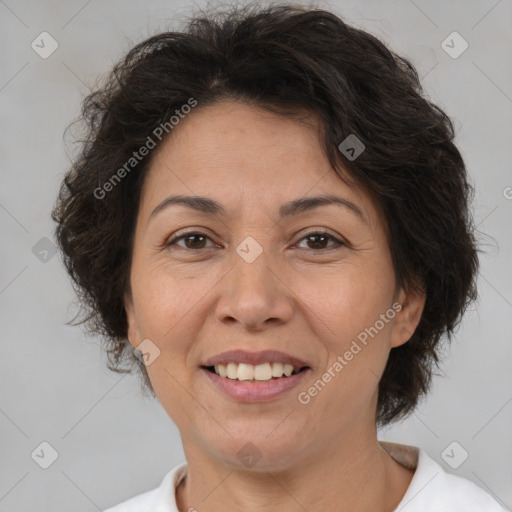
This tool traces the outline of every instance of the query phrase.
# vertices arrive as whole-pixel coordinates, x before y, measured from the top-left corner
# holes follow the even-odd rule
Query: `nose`
[[[240,323],[245,330],[256,331],[263,330],[269,326],[275,326],[284,324],[292,318],[294,309],[293,304],[293,294],[286,277],[282,271],[282,266],[272,262],[264,251],[257,259],[249,263],[237,255],[232,269],[223,280],[219,290],[220,296],[216,306],[216,318],[225,323]]]

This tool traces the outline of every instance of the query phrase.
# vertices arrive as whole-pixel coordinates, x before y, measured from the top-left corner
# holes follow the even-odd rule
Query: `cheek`
[[[341,361],[344,367],[345,376],[350,382],[367,381],[371,384],[376,384],[384,368],[390,349],[390,338],[394,315],[392,307],[392,289],[383,286],[382,282],[361,280],[352,283],[352,291],[345,297],[338,314],[339,319],[336,326],[339,336],[337,341],[330,348],[331,359],[335,360],[341,356]],[[332,316],[336,313],[331,311]]]
[[[309,323],[316,326],[316,335],[321,342],[327,356],[322,359],[322,367],[318,369],[319,376],[317,405],[324,410],[332,410],[333,417],[343,414],[359,409],[372,398],[376,390],[389,353],[389,341],[394,312],[391,307],[393,292],[392,281],[376,270],[372,271],[370,265],[364,268],[352,266],[332,275],[330,279],[323,282],[324,287],[313,289],[306,279],[298,283],[301,287],[298,294],[307,301],[306,311],[310,318]]]
[[[334,349],[341,351],[362,332],[374,325],[381,315],[385,313],[391,306],[393,291],[392,283],[381,269],[367,265],[347,265],[329,274],[313,279],[309,276],[304,276],[300,279],[295,279],[294,291],[299,299],[308,307],[304,309],[315,314],[311,316],[311,321],[318,325],[321,330],[318,335]]]
[[[206,291],[204,287],[210,280],[206,277],[199,277],[203,273],[198,273],[196,278],[179,277],[161,268],[146,273],[138,279],[134,279],[133,290],[136,303],[137,321],[141,337],[150,339],[158,348],[161,354],[146,369],[156,395],[171,418],[179,424],[186,422],[189,415],[193,415],[193,409],[190,405],[190,395],[185,391],[189,386],[193,373],[188,361],[204,316],[202,309]]]
[[[152,270],[134,276],[132,283],[133,292],[136,304],[137,316],[138,323],[143,335],[162,343],[167,339],[175,337],[176,332],[183,332],[185,325],[197,316],[197,310],[200,306],[202,298],[205,294],[205,289],[211,288],[214,284],[207,276],[198,277],[203,273],[199,272],[194,276],[181,277],[178,272],[171,272],[163,267],[157,267]]]
[[[190,376],[190,368],[187,368],[187,361],[193,346],[193,340],[198,330],[198,307],[201,307],[201,298],[204,294],[197,287],[197,279],[187,279],[178,281],[164,272],[149,272],[139,277],[134,273],[132,285],[139,342],[148,338],[157,348],[158,356],[146,369],[153,388],[158,398],[172,417],[179,417],[187,408],[186,403],[182,403],[184,396],[183,386],[187,387]]]

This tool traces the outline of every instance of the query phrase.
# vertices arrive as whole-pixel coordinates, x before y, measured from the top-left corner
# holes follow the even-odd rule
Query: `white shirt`
[[[399,463],[416,471],[407,490],[395,512],[507,512],[504,508],[489,494],[467,479],[448,473],[421,449],[416,447],[387,442],[379,441],[380,445]],[[175,494],[177,486],[186,474],[187,466],[186,462],[175,467],[166,474],[158,488],[144,492],[103,512],[188,512],[177,509]]]

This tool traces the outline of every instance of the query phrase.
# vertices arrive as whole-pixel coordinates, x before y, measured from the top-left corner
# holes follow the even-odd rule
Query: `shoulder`
[[[182,463],[171,470],[164,476],[159,487],[139,494],[110,508],[103,511],[106,512],[179,512],[176,507],[175,496],[176,483],[180,480],[186,471],[187,463]]]
[[[447,472],[422,449],[403,446],[407,451],[415,448],[417,455],[417,461],[414,476],[407,490],[395,512],[483,512],[506,512],[506,510],[489,494],[474,483],[464,478]]]

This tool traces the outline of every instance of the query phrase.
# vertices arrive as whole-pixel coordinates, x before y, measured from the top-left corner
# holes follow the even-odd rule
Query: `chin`
[[[272,430],[249,435],[246,430],[245,435],[235,436],[226,439],[225,446],[217,448],[217,455],[228,465],[238,470],[245,469],[252,471],[270,471],[285,470],[292,467],[296,464],[299,453],[297,439],[283,432],[278,436],[277,429],[269,435]]]

